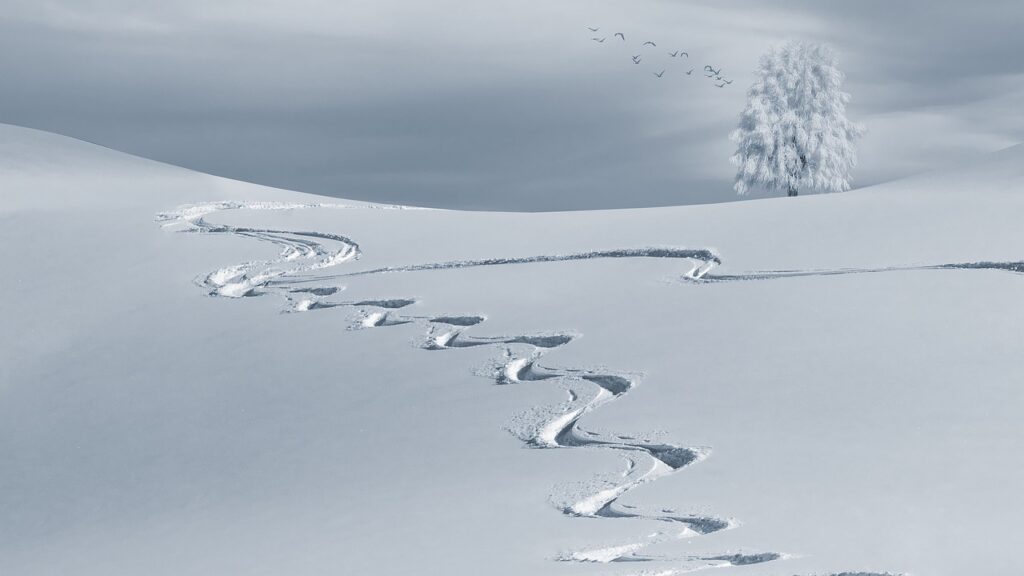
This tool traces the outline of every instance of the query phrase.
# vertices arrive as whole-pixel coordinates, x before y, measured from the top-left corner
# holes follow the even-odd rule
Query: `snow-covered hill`
[[[0,335],[0,574],[462,574],[669,575],[714,567],[723,575],[828,575],[833,574],[998,575],[1015,573],[1024,536],[1015,517],[1024,506],[1024,438],[1022,381],[1024,148],[1008,149],[979,164],[845,194],[661,209],[529,214],[435,211],[340,201],[226,180],[120,154],[51,134],[0,125],[0,255],[7,271],[0,293],[4,320]]]

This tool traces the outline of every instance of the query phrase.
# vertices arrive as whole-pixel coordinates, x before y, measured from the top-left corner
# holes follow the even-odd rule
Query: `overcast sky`
[[[848,112],[870,130],[861,145],[854,186],[863,186],[956,162],[1024,141],[1024,1],[965,2],[934,0],[781,1],[381,0],[0,0],[0,121],[67,134],[129,152],[233,178],[335,196],[446,207],[527,210],[663,205],[733,200],[730,133],[737,120],[760,53],[789,38],[828,41],[839,54],[853,100]],[[720,90],[699,74],[710,63],[735,83]],[[690,59],[670,59],[667,50],[688,50]],[[645,61],[635,66],[629,57],[643,53]],[[644,40],[656,41],[658,49],[639,47]]]

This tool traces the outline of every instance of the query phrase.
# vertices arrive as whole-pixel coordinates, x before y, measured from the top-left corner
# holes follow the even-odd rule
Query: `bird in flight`
[[[660,71],[662,72],[657,73],[653,73],[656,77],[660,78],[664,75],[665,71],[665,70]]]
[[[734,81],[730,80],[721,79],[722,83],[725,84],[732,84],[733,82]]]
[[[606,38],[602,37],[602,38],[593,37],[595,38],[590,38],[594,41],[599,43],[603,43],[604,42]]]
[[[714,85],[719,88],[722,88],[727,84],[724,82],[720,83]]]
[[[644,45],[641,46],[645,46],[649,45],[653,47],[656,47],[656,44],[652,41],[648,41],[642,44]]]
[[[591,32],[595,32],[599,31],[599,26],[598,28],[588,27],[588,28]]]
[[[632,57],[632,59],[635,64],[639,64],[640,63],[642,59],[640,55],[636,55]]]
[[[679,51],[674,51],[676,52],[668,52],[669,56],[674,58],[678,56],[679,55]]]
[[[682,51],[681,50],[680,55],[684,56],[688,58],[689,56],[688,52]]]
[[[692,75],[693,69],[691,69],[686,72],[686,75]]]
[[[715,70],[712,66],[708,65],[705,65],[704,70],[713,74],[711,75],[720,75],[721,69]]]
[[[623,40],[621,41],[625,41],[625,37],[623,33],[619,32],[618,32],[613,35],[619,37]]]

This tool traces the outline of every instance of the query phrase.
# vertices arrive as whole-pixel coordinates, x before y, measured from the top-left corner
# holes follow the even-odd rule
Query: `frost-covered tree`
[[[849,190],[851,180],[850,171],[856,163],[855,141],[864,133],[864,127],[847,119],[845,108],[851,96],[840,89],[845,76],[839,71],[834,53],[826,45],[792,41],[773,49],[761,57],[757,80],[748,92],[748,102],[737,129],[730,135],[738,149],[731,159],[737,167],[735,190],[744,195],[751,187],[760,186],[775,190],[786,190],[789,196],[796,196],[800,189],[827,192]]]

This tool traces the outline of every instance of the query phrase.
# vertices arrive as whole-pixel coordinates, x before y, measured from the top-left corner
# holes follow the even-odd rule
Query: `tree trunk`
[[[798,192],[796,188],[792,187],[790,187],[788,191],[788,196],[790,197],[794,197],[798,195]]]

